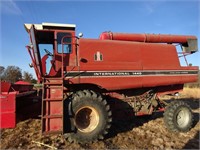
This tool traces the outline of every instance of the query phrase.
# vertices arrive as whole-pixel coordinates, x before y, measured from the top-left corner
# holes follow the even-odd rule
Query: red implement
[[[33,90],[33,85],[32,85],[29,83],[21,81],[18,82],[14,84],[12,84],[8,82],[1,82],[0,87],[1,87],[0,98],[0,128],[13,128],[16,126],[17,118],[16,112],[19,111],[16,109],[23,109],[23,103],[27,103],[28,99],[29,101],[29,96],[30,96],[35,93],[35,90]],[[21,99],[26,100],[26,102],[20,101],[23,100]],[[26,115],[25,113],[24,115]]]

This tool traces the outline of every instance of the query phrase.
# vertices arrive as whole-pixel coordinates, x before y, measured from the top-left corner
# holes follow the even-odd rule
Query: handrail
[[[182,54],[177,57],[181,58],[179,57],[184,57],[184,59],[186,63],[187,67],[188,65],[189,67],[188,62],[186,58],[186,56],[191,55],[191,53],[183,52],[178,52],[178,54]]]

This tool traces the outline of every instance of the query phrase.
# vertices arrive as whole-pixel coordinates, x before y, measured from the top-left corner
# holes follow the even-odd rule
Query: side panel
[[[94,40],[84,39],[80,39],[79,42],[79,60],[80,60],[79,64],[80,68],[79,67],[80,72],[83,71],[87,70],[88,71],[97,72],[96,76],[80,76],[80,83],[92,83],[100,86],[103,88],[109,89],[113,89],[130,88],[130,86],[138,87],[142,87],[142,83],[139,78],[132,78],[128,77],[126,73],[123,73],[123,71],[136,70],[142,70],[142,65],[140,59],[141,55],[140,48],[135,46],[131,43],[125,42],[119,43],[121,42],[110,41]],[[103,72],[107,71],[111,71],[120,72],[117,74],[119,74],[124,77],[119,80],[117,76],[103,77],[102,75],[98,75],[98,72]]]
[[[142,61],[143,70],[177,70],[179,67],[180,69],[180,63],[178,58],[177,53],[175,46],[168,44],[152,44],[148,43],[150,44],[142,44],[141,47],[141,56],[140,60]]]
[[[80,39],[79,44],[79,49],[78,53],[79,59],[79,70],[74,69],[70,71],[66,74],[66,78],[69,79],[70,83],[90,83],[95,84],[99,86],[108,90],[112,90],[133,88],[150,87],[185,83],[192,82],[197,80],[197,73],[198,67],[181,67],[179,61],[175,47],[173,45],[167,44],[142,43],[134,42],[100,40]]]

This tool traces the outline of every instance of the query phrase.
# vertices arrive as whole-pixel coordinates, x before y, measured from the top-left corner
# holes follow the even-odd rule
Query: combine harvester
[[[160,95],[167,94],[176,94],[183,89],[184,83],[194,82],[198,80],[198,72],[199,68],[194,66],[181,66],[179,60],[179,56],[184,56],[197,52],[197,39],[195,36],[144,34],[131,34],[104,32],[101,34],[99,39],[88,39],[75,36],[75,25],[71,24],[59,24],[43,23],[41,24],[25,24],[26,31],[29,33],[31,44],[27,48],[32,60],[30,66],[34,67],[39,83],[43,84],[42,91],[41,124],[42,133],[62,133],[69,141],[88,142],[103,139],[110,129],[113,118],[115,114],[115,102],[120,101],[129,105],[136,116],[145,115],[150,115],[154,112],[164,110],[165,108],[164,119],[166,125],[169,130],[177,132],[186,132],[191,129],[193,117],[190,107],[182,101],[175,101],[169,104],[159,99]],[[176,47],[177,43],[181,46],[183,51],[178,55]]]

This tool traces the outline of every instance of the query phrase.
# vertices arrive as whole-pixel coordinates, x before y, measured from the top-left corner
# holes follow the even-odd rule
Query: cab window
[[[61,32],[57,33],[57,42],[58,46],[57,49],[58,53],[62,53],[63,50],[63,53],[71,53],[72,51],[72,47],[71,43],[72,41],[72,37],[71,33],[66,33]]]

